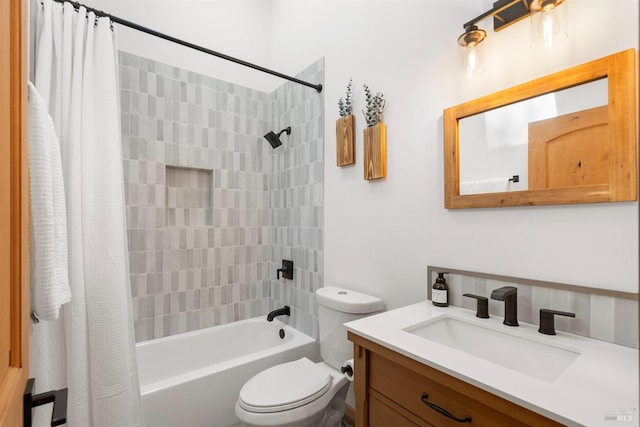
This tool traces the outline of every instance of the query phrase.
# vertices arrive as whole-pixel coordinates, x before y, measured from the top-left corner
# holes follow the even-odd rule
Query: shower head
[[[264,137],[271,145],[274,149],[282,145],[282,143],[280,139],[280,135],[284,132],[288,135],[292,134],[291,133],[291,127],[287,127],[279,132],[280,133],[276,134],[272,131],[269,131],[266,135],[265,133]]]

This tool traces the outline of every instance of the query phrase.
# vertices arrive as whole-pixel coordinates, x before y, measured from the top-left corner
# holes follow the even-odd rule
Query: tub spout
[[[277,309],[270,312],[267,316],[267,321],[271,322],[276,316],[285,315],[290,316],[290,307],[288,306],[284,306],[283,308]]]

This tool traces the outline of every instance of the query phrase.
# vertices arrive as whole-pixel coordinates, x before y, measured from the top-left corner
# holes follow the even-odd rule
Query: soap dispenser
[[[438,272],[438,276],[435,281],[432,287],[432,302],[434,306],[442,307],[446,307],[449,305],[448,296],[449,287],[445,279],[444,274],[448,274],[448,272]]]

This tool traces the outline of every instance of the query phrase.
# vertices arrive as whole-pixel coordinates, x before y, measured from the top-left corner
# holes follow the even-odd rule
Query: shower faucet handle
[[[282,267],[278,269],[277,270],[277,278],[279,281],[280,277],[280,273],[282,273],[282,277],[286,279],[292,280],[293,278],[293,272],[294,268],[293,261],[289,260],[282,260]]]

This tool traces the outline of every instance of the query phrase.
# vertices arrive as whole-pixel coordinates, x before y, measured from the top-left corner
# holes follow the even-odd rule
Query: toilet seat
[[[302,358],[295,361],[281,364],[265,370],[251,378],[241,389],[238,403],[241,408],[250,412],[269,413],[290,410],[307,404],[319,398],[331,388],[332,377],[329,372],[306,358]]]

